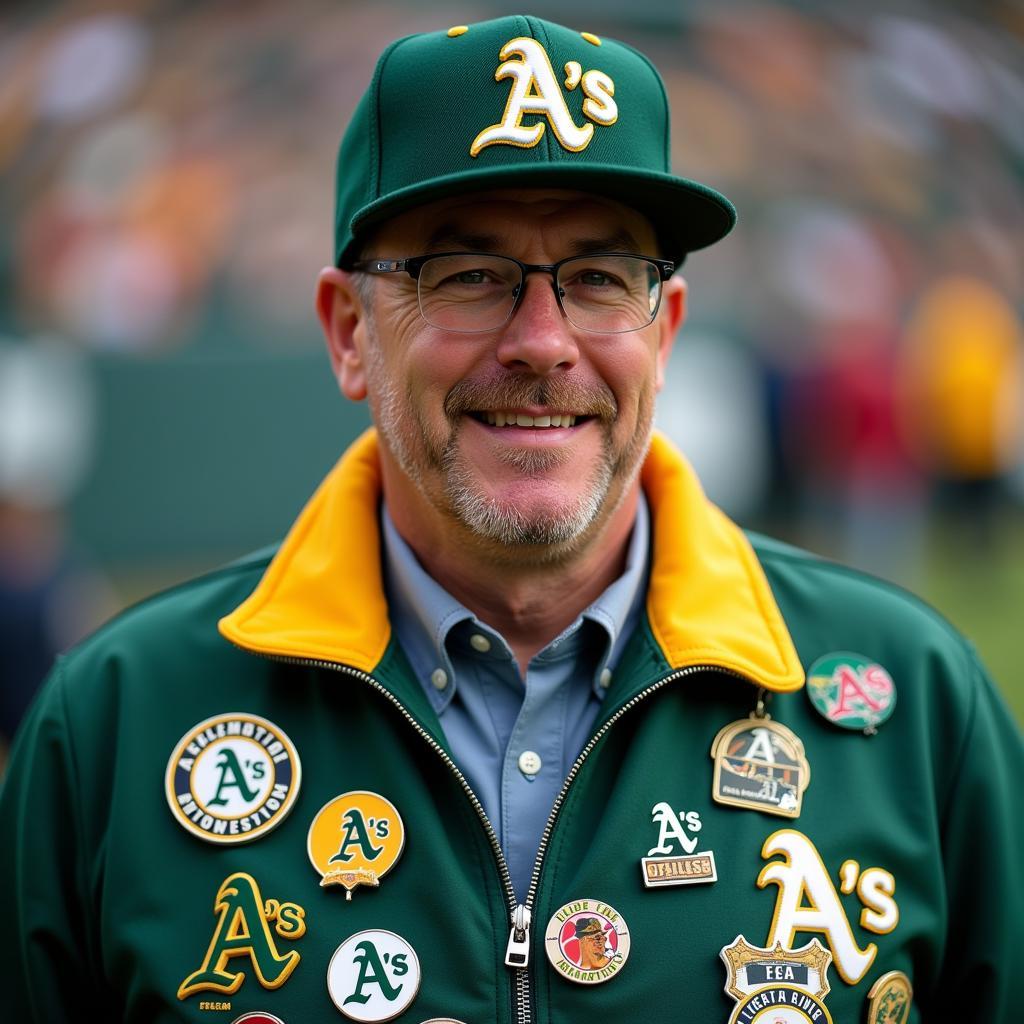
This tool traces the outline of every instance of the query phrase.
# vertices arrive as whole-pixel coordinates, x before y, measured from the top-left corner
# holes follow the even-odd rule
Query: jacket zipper
[[[689,666],[676,671],[641,690],[605,721],[581,751],[570,770],[554,803],[541,837],[525,903],[518,904],[507,863],[494,830],[479,800],[459,768],[448,754],[391,692],[372,676],[355,668],[331,661],[257,653],[269,659],[284,663],[335,671],[352,676],[371,686],[390,702],[455,775],[482,823],[494,854],[510,912],[510,931],[504,963],[513,970],[513,1015],[517,1024],[531,1024],[531,986],[528,969],[530,954],[530,930],[532,911],[544,858],[554,824],[566,796],[583,763],[600,740],[620,718],[651,694],[668,684],[686,676],[704,671],[716,671],[750,682],[747,676],[715,665]]]

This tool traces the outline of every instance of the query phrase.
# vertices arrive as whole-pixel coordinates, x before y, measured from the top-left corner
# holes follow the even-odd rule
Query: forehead
[[[443,199],[403,213],[382,224],[374,233],[367,247],[379,255],[412,255],[420,252],[457,247],[507,252],[542,247],[551,258],[576,251],[601,249],[657,255],[656,234],[646,216],[618,201],[583,192],[549,189],[521,189],[488,191]]]

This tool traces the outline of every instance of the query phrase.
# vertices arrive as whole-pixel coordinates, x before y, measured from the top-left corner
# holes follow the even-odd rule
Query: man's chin
[[[447,493],[452,513],[474,537],[493,546],[522,554],[525,549],[530,549],[543,560],[553,559],[578,548],[608,510],[606,501],[612,475],[605,469],[581,489],[579,483],[568,493],[566,484],[544,479],[526,478],[502,486],[497,494],[482,481],[461,478],[457,472],[447,479]]]
[[[518,550],[532,549],[548,558],[554,558],[577,547],[593,528],[602,508],[604,492],[578,495],[570,502],[525,502],[483,495],[475,489],[457,486],[449,490],[452,512],[465,528],[476,537],[501,548]]]

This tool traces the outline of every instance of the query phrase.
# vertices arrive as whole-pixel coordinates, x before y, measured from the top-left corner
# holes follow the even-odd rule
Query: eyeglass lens
[[[417,282],[421,315],[433,326],[458,332],[480,332],[495,329],[505,323],[513,311],[524,278],[518,263],[503,256],[454,254],[431,257],[422,266]],[[558,267],[557,282],[561,306],[568,320],[580,329],[604,333],[620,333],[646,327],[652,320],[660,301],[661,279],[657,266],[642,258],[625,255],[577,257],[566,261]]]

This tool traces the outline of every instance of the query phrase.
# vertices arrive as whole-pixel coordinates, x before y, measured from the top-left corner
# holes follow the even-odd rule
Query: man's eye
[[[619,278],[598,269],[580,271],[577,275],[573,283],[579,286],[602,289],[623,287],[623,283]]]
[[[452,279],[454,283],[471,285],[488,283],[491,278],[487,271],[480,269],[475,270],[466,270],[454,275]]]

